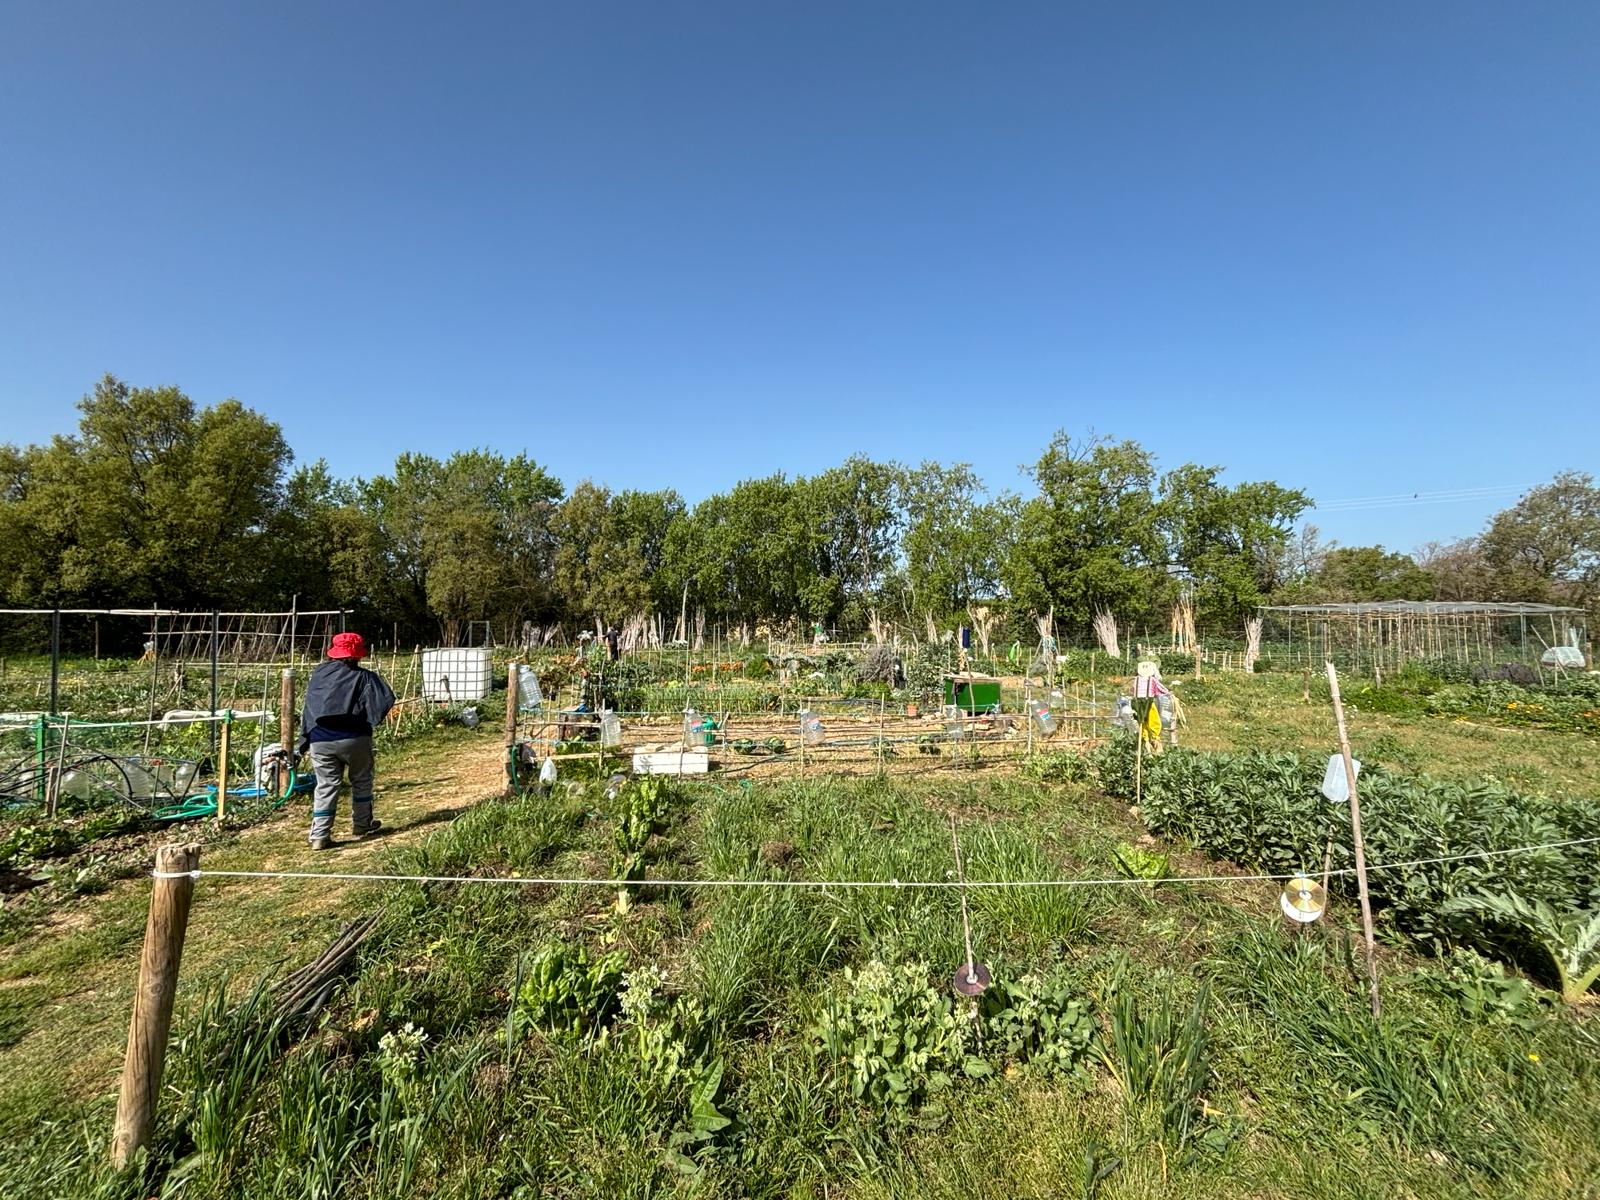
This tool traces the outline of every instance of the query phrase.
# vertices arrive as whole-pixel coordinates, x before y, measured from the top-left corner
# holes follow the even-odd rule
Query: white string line
[[[638,886],[667,887],[783,887],[819,890],[840,889],[983,889],[1207,883],[1283,882],[1302,877],[1306,872],[1279,874],[1205,875],[1154,878],[1124,877],[1093,879],[1013,880],[921,880],[669,879],[600,879],[584,877],[482,876],[473,877],[331,872],[287,872],[199,869],[179,872],[152,872],[152,879],[240,878],[330,880],[361,882],[485,884],[619,887]],[[1600,836],[1405,861],[1366,867],[1369,873],[1565,848],[1600,843]],[[1354,876],[1354,867],[1331,870],[1329,876]]]
[[[254,710],[218,710],[212,715],[203,710],[174,710],[173,714],[153,720],[99,721],[80,720],[68,714],[34,714],[46,717],[45,728],[53,732],[66,728],[69,720],[71,732],[106,729],[155,727],[166,729],[174,729],[194,725],[254,722],[276,723],[276,713]],[[0,732],[32,732],[36,724],[31,720],[25,724],[0,726]]]

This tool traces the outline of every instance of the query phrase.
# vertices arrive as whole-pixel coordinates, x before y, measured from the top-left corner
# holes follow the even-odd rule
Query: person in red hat
[[[342,632],[333,637],[326,660],[313,671],[305,695],[297,750],[301,754],[310,753],[316,777],[309,838],[314,851],[333,846],[332,831],[339,793],[347,772],[352,795],[352,833],[359,838],[380,828],[382,822],[372,816],[374,769],[373,731],[388,715],[396,700],[391,687],[375,672],[360,666],[368,651],[360,633]]]

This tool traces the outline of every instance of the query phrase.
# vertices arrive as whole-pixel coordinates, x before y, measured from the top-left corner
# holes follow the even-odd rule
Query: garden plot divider
[[[225,814],[233,804],[278,804],[310,782],[269,752],[294,726],[295,700],[345,619],[342,610],[265,613],[189,613],[158,609],[0,610],[0,803],[0,817],[10,814],[31,821],[103,813],[171,819]],[[375,653],[368,664],[383,673],[397,692],[396,718],[377,732],[386,743],[434,719],[421,700],[420,651]]]
[[[913,774],[934,770],[964,770],[1024,762],[1035,753],[1088,749],[1102,737],[1113,706],[1105,703],[1102,713],[1053,699],[1054,732],[1045,735],[1020,704],[1001,712],[951,713],[940,708],[929,714],[906,715],[904,704],[892,708],[882,699],[823,697],[784,698],[779,710],[747,711],[714,708],[713,696],[695,697],[707,708],[585,711],[551,702],[538,711],[520,713],[517,719],[533,758],[553,757],[557,764],[584,760],[626,766],[639,753],[707,750],[714,773],[753,777],[792,774],[843,776]],[[608,734],[607,717],[616,719]]]

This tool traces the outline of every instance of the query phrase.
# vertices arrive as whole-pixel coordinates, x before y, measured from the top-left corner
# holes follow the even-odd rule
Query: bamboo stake
[[[1136,789],[1135,804],[1142,809],[1142,761],[1144,753],[1144,734],[1142,723],[1136,738]]]
[[[1026,751],[1027,757],[1030,762],[1033,754],[1034,719],[1031,700],[1031,676],[1025,679],[1023,712],[1026,725],[1027,746]]]
[[[878,772],[881,776],[885,770],[885,749],[884,745],[885,733],[885,715],[886,701],[885,697],[880,697],[880,710],[878,726],[877,752],[878,764]]]
[[[192,872],[199,866],[199,844],[161,846],[156,853],[156,869],[135,995],[111,1148],[112,1163],[118,1170],[127,1168],[151,1139],[169,1034],[176,986],[194,887]]]
[[[53,819],[57,815],[61,785],[70,731],[70,715],[63,716],[57,760],[47,782],[47,816]]]
[[[1372,1010],[1375,1018],[1381,1015],[1381,1002],[1376,964],[1374,927],[1366,874],[1365,855],[1355,769],[1350,747],[1336,668],[1330,660],[1326,666],[1336,721],[1341,754],[1343,759],[1349,793],[1351,824],[1359,898],[1364,931],[1366,960],[1369,974]]]
[[[224,712],[219,742],[219,752],[216,815],[219,818],[226,816],[226,798],[228,783],[228,757],[230,753],[232,713],[231,709]]]

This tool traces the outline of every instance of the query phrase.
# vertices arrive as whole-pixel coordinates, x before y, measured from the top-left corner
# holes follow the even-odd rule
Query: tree
[[[1558,473],[1552,482],[1529,491],[1516,505],[1494,516],[1480,539],[1484,556],[1493,573],[1503,598],[1593,605],[1600,597],[1600,490],[1588,473],[1569,471]]]
[[[665,599],[655,592],[654,579],[662,565],[668,529],[682,514],[682,503],[674,491],[613,493],[586,480],[575,487],[556,514],[555,576],[564,598],[581,619],[597,621],[603,625],[619,624],[630,616],[647,611],[654,601]]]
[[[350,552],[377,608],[402,612],[409,621],[426,612],[438,621],[445,644],[455,645],[464,621],[497,618],[513,624],[528,617],[546,615],[555,601],[551,580],[555,542],[551,520],[562,493],[560,482],[523,454],[509,460],[485,449],[457,453],[442,461],[428,455],[402,453],[392,475],[358,484],[359,503],[369,517],[363,546]]]
[[[365,594],[360,570],[371,536],[370,521],[357,504],[357,488],[334,477],[323,459],[292,471],[283,488],[281,502],[268,521],[263,549],[269,574],[258,594],[248,598],[252,605],[275,607],[294,597],[303,610],[363,606],[370,613],[371,597]]]
[[[1418,548],[1414,557],[1420,568],[1428,573],[1434,583],[1434,598],[1447,601],[1479,601],[1493,599],[1497,593],[1492,567],[1485,557],[1479,538],[1465,538],[1449,543],[1429,542]]]
[[[755,623],[765,619],[791,621],[832,611],[838,602],[838,580],[815,574],[813,545],[818,535],[804,501],[803,484],[780,473],[760,479],[739,481],[730,492],[714,494],[697,504],[687,520],[673,524],[664,547],[667,577],[674,588],[687,585],[691,608],[703,608],[711,617],[731,623]]]
[[[1333,547],[1326,553],[1312,581],[1321,601],[1334,602],[1403,600],[1429,600],[1435,597],[1435,579],[1409,555],[1387,551],[1380,545],[1355,547]]]
[[[1270,482],[1247,482],[1229,487],[1220,482],[1221,468],[1187,464],[1166,473],[1161,480],[1157,523],[1163,535],[1170,565],[1194,585],[1197,614],[1200,620],[1236,627],[1279,583],[1278,573],[1290,542],[1293,523],[1311,502],[1305,493]]]
[[[1156,474],[1152,456],[1134,441],[1115,442],[1094,436],[1080,442],[1059,431],[1031,470],[1040,494],[1022,504],[1017,539],[1007,560],[1004,583],[1018,604],[1041,613],[1053,606],[1060,624],[1074,633],[1087,634],[1095,611],[1110,607],[1125,615],[1146,616],[1153,610],[1153,598],[1166,595],[1165,550],[1159,531],[1153,490]]]
[[[818,597],[810,615],[830,622],[838,619],[847,605],[857,607],[856,621],[864,621],[865,610],[876,598],[893,564],[903,513],[901,502],[903,469],[892,463],[878,463],[856,454],[839,466],[796,484],[807,517],[806,538],[815,577],[832,581],[826,596],[838,598],[835,602]]]
[[[1,536],[8,547],[22,546],[28,560],[8,590],[12,600],[52,603],[159,604],[205,607],[225,604],[241,594],[259,594],[267,580],[266,557],[260,552],[264,533],[281,500],[284,473],[292,457],[277,425],[232,399],[200,410],[178,388],[134,388],[107,374],[81,403],[77,434],[56,437],[48,447],[8,448],[0,461],[7,498]]]
[[[927,462],[905,473],[902,489],[906,514],[902,550],[906,579],[905,614],[914,620],[927,612],[943,618],[966,610],[976,600],[994,598],[1000,590],[1001,567],[1008,553],[1011,498],[1003,497],[993,502],[982,501],[982,482],[967,463],[946,467],[936,462]]]

